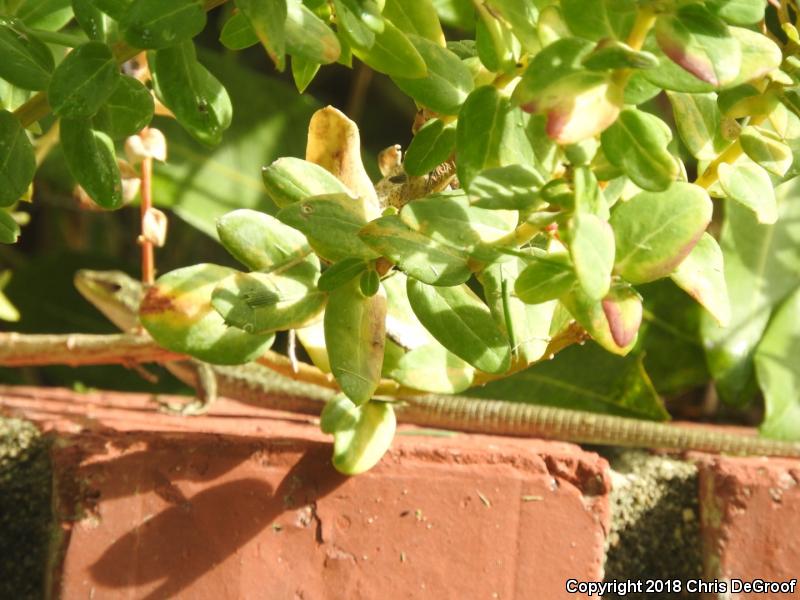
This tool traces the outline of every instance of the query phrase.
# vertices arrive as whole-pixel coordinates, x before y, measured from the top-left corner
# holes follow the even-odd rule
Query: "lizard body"
[[[781,441],[708,429],[701,426],[679,426],[636,419],[510,401],[481,399],[459,396],[419,395],[394,398],[398,421],[425,427],[493,434],[538,437],[601,445],[644,447],[729,453],[743,455],[800,456],[800,442]],[[257,363],[238,366],[208,366],[215,376],[218,392],[227,397],[258,406],[318,415],[327,400],[335,395],[336,391],[313,384],[291,380]],[[89,301],[123,329],[137,325],[138,304],[142,295],[141,284],[121,272],[80,271],[76,276],[76,286]],[[167,368],[183,382],[193,385],[197,383],[198,371],[187,362],[166,363]]]

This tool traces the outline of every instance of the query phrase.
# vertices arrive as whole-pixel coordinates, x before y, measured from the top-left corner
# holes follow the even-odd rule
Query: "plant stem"
[[[627,40],[627,44],[633,49],[637,51],[641,50],[646,39],[647,35],[656,22],[656,14],[651,8],[643,8],[638,11],[636,19]]]
[[[141,223],[140,223],[142,234],[139,239],[141,247],[141,263],[142,281],[145,286],[153,285],[154,281],[154,247],[153,243],[145,233],[146,221],[148,213],[152,207],[152,157],[148,156],[142,159],[141,168],[141,194],[140,213]],[[147,128],[144,128],[141,133],[146,133]]]
[[[649,32],[655,24],[656,20],[656,13],[650,8],[641,8],[637,13],[636,19],[626,42],[632,49],[637,51],[641,50]],[[634,71],[631,69],[620,69],[615,74],[613,78],[616,84],[623,90]]]
[[[731,164],[737,160],[741,155],[743,151],[740,140],[737,139],[711,162],[700,176],[698,176],[694,183],[699,186],[708,189],[718,180],[718,169],[720,165],[724,163]],[[751,119],[749,125],[756,126],[763,122],[768,117],[765,115],[759,115]]]

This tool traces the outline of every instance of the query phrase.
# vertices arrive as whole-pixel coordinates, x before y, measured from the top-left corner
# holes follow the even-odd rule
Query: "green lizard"
[[[460,396],[419,395],[394,398],[398,421],[425,427],[505,435],[539,437],[591,444],[693,450],[747,455],[800,456],[800,443],[766,439],[690,426],[681,426],[508,401],[478,399]],[[249,364],[235,367],[203,365],[200,370],[212,375],[220,394],[243,402],[265,407],[319,415],[325,402],[336,394],[334,390],[288,378],[258,364]],[[121,272],[79,271],[75,279],[76,286],[83,295],[122,330],[138,327],[137,312],[142,293],[141,284]],[[198,384],[198,369],[190,361],[165,364],[167,368],[181,380],[191,385]]]

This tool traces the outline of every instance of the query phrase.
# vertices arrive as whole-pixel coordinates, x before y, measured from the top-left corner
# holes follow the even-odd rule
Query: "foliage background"
[[[156,204],[172,210],[167,248],[157,253],[159,273],[202,261],[235,266],[233,259],[212,239],[214,218],[234,208],[249,207],[272,211],[259,177],[260,167],[281,156],[302,156],[308,119],[315,109],[328,103],[343,109],[360,125],[365,163],[375,181],[379,177],[375,161],[376,152],[393,143],[408,147],[416,107],[386,76],[375,73],[359,63],[353,71],[335,63],[322,69],[304,95],[297,95],[288,72],[279,74],[259,45],[240,52],[226,51],[218,42],[219,33],[233,6],[211,12],[208,27],[195,39],[204,64],[227,88],[235,108],[233,122],[219,146],[210,149],[197,143],[174,122],[157,116],[154,125],[164,131],[169,141],[169,162],[156,165],[154,196]],[[120,269],[135,275],[138,269],[138,248],[135,242],[139,216],[136,204],[111,213],[82,209],[72,197],[72,180],[57,148],[36,176],[36,202],[23,207],[32,216],[17,246],[0,245],[0,270],[11,268],[14,274],[5,294],[23,312],[20,323],[0,323],[0,329],[28,332],[109,332],[115,329],[74,291],[72,277],[77,268]],[[616,394],[627,373],[639,374],[643,363],[657,390],[669,399],[679,399],[669,409],[676,416],[702,416],[710,413],[704,403],[709,378],[698,331],[702,309],[668,280],[642,286],[646,306],[644,326],[637,351],[625,359],[603,353],[593,344],[572,348],[522,374],[475,392],[479,395],[513,398],[547,397],[555,403],[605,412],[621,412],[603,399]],[[165,374],[156,387],[134,372],[118,367],[86,368],[51,367],[0,371],[0,382],[173,391],[182,387]],[[446,38],[471,37],[470,3],[450,0],[437,3],[442,19],[451,23]],[[723,418],[759,422],[760,405],[743,410],[723,406]],[[662,94],[643,107],[675,126],[667,100]],[[685,159],[690,181],[696,176],[693,160],[676,135],[671,150]],[[581,373],[608,374],[607,378],[583,378]],[[69,1],[52,0],[48,4],[69,6]]]

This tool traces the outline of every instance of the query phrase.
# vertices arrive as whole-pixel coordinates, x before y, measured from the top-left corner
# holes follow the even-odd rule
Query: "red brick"
[[[58,390],[0,389],[0,402],[6,412],[19,412],[60,433],[63,440],[54,453],[59,491],[58,509],[65,540],[60,586],[63,598],[161,598],[268,599],[521,598],[563,598],[566,578],[602,580],[603,546],[608,526],[608,467],[604,460],[571,444],[475,435],[445,437],[398,435],[391,451],[373,471],[353,478],[342,477],[330,467],[330,445],[314,426],[292,415],[241,408],[231,401],[218,404],[210,417],[186,419],[146,412],[146,396],[110,394],[78,395]]]
[[[778,581],[789,581],[800,577],[800,464],[798,459],[741,458],[712,456],[702,456],[699,461],[700,504],[705,574],[706,578]],[[732,595],[736,598],[782,599],[790,596],[785,594],[751,594]],[[792,597],[800,597],[800,589],[796,588]]]

